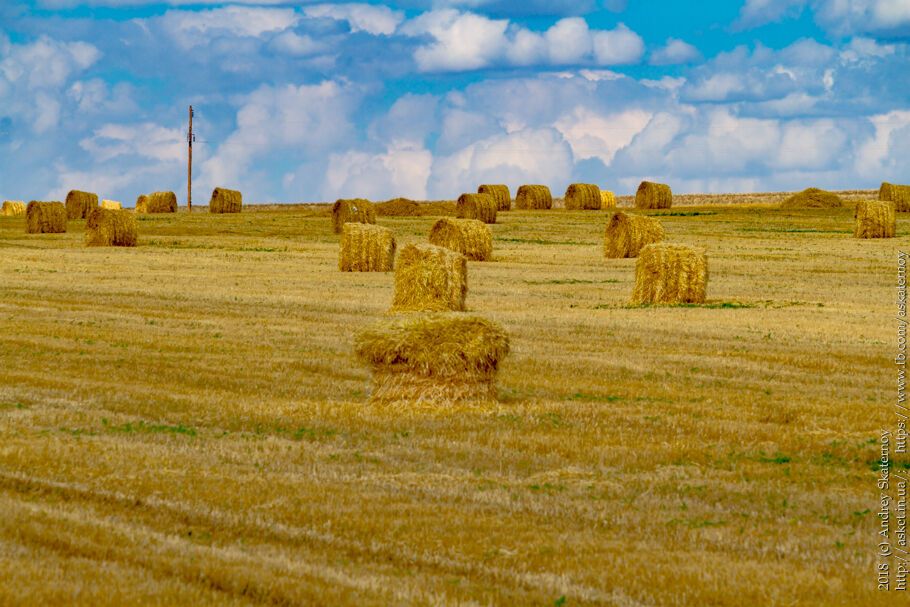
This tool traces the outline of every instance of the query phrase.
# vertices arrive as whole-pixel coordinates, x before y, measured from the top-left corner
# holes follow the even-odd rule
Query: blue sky
[[[877,187],[881,181],[910,182],[910,0],[524,0],[412,0],[336,3],[266,0],[219,2],[211,0],[1,0],[0,5],[0,199],[60,199],[71,188],[86,189],[131,204],[139,193],[170,188],[185,197],[186,106],[196,107],[194,191],[201,202],[215,185],[240,188],[249,202],[334,200],[339,197],[450,199],[483,183],[546,183],[558,194],[572,181],[588,181],[621,193],[631,193],[642,179],[664,180],[678,192],[778,191],[815,186],[836,189]]]

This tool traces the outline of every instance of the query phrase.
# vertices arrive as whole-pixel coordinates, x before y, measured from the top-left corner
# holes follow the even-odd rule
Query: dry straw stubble
[[[376,212],[374,206],[370,201],[363,199],[339,199],[333,204],[332,211],[333,229],[336,234],[340,234],[345,223],[353,223],[376,224]]]
[[[0,210],[0,215],[5,216],[24,216],[26,211],[26,206],[24,202],[20,201],[4,201]]]
[[[26,208],[26,233],[32,234],[51,233],[65,233],[67,229],[67,211],[65,205],[61,202],[47,202],[31,201]]]
[[[67,195],[65,200],[65,204],[68,220],[86,219],[91,210],[98,207],[99,201],[97,194],[75,190],[71,190]]]
[[[577,183],[569,185],[564,196],[565,204],[565,208],[569,210],[599,210],[602,206],[602,198],[600,190],[598,186],[593,184],[584,184]]]
[[[177,198],[175,193],[171,191],[162,191],[140,196],[138,197],[135,209],[137,213],[146,214],[169,213],[177,213]]]
[[[553,200],[549,187],[542,185],[523,185],[518,188],[515,200],[515,208],[523,210],[547,210],[552,208]]]
[[[442,218],[435,223],[431,229],[428,240],[431,244],[446,248],[460,253],[470,260],[477,261],[488,261],[492,259],[493,243],[493,236],[490,227],[479,220],[469,219],[462,219]]]
[[[464,193],[458,199],[456,205],[456,216],[460,219],[475,219],[488,224],[496,224],[498,206],[496,200],[491,196],[487,194],[476,194]]]
[[[387,228],[370,224],[356,223],[347,223],[343,226],[339,257],[339,270],[347,272],[387,272],[393,270],[396,247],[396,242],[393,232]]]
[[[511,210],[511,194],[507,185],[499,184],[485,184],[478,187],[478,193],[492,196],[496,201],[498,211],[507,211]]]
[[[854,237],[867,239],[880,238],[891,238],[895,237],[896,226],[895,203],[888,201],[858,201],[855,212],[855,224]]]
[[[209,205],[209,212],[214,214],[239,213],[242,211],[242,194],[240,191],[217,187],[213,191]]]
[[[427,244],[412,244],[403,248],[397,258],[395,265],[395,284],[394,295],[391,311],[396,312],[427,311],[464,311],[467,292],[467,261],[464,255],[445,248]]]
[[[672,207],[672,191],[669,185],[646,181],[642,181],[636,193],[635,200],[635,207],[642,209],[667,209]]]
[[[85,245],[90,246],[107,246],[130,247],[136,246],[138,239],[138,228],[135,214],[126,210],[120,210],[97,208],[91,211],[87,219],[85,233]]]
[[[879,191],[879,200],[893,202],[895,206],[895,210],[899,212],[906,212],[910,211],[910,186],[906,185],[897,185],[886,182],[883,182]]]
[[[640,252],[636,265],[635,285],[633,291],[631,302],[638,305],[699,303],[705,302],[708,277],[707,256],[705,252],[687,246],[662,243],[646,245]]]
[[[633,258],[638,256],[641,249],[647,245],[662,241],[665,236],[664,229],[657,219],[645,216],[625,213],[618,211],[613,213],[606,225],[604,241],[604,254],[606,258]]]

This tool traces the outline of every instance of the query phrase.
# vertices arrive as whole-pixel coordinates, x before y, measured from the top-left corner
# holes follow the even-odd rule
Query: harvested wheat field
[[[355,357],[355,336],[378,323],[419,322],[421,312],[389,314],[396,283],[391,273],[339,273],[339,243],[328,206],[260,209],[248,204],[240,214],[174,213],[135,216],[142,237],[134,248],[85,247],[83,232],[25,235],[25,217],[0,218],[0,604],[332,605],[882,605],[874,583],[880,430],[889,420],[893,387],[894,295],[898,250],[910,244],[910,217],[898,213],[895,239],[854,239],[854,208],[780,209],[777,201],[761,205],[710,204],[638,213],[660,219],[666,242],[710,252],[710,281],[705,304],[631,306],[636,259],[604,259],[604,213],[522,209],[500,214],[492,230],[497,263],[467,262],[471,288],[465,301],[454,260],[427,267],[467,303],[465,316],[484,318],[508,336],[508,350],[494,342],[496,399],[472,408],[387,406],[370,400],[372,369]],[[379,216],[377,224],[394,232],[400,253],[424,243],[438,216]],[[897,455],[892,470],[906,471],[910,458]]]

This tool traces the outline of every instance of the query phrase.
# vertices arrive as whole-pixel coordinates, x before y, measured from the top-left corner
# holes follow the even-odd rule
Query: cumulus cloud
[[[323,190],[325,199],[360,197],[371,199],[383,199],[398,196],[421,200],[427,199],[427,185],[433,161],[433,154],[424,148],[408,144],[396,143],[380,154],[371,154],[359,151],[350,151],[330,156]]]
[[[808,6],[812,9],[817,23],[830,31],[840,35],[863,34],[879,34],[904,37],[910,36],[910,4],[905,0],[746,0],[736,25],[742,28],[750,28],[797,16]]]
[[[695,62],[701,59],[701,54],[696,47],[680,39],[669,38],[665,46],[654,51],[651,55],[650,63],[653,65],[675,65]]]
[[[395,11],[386,6],[381,6],[353,3],[355,4],[321,4],[304,8],[304,15],[313,18],[328,18],[347,22],[352,32],[365,32],[375,35],[392,35],[404,18],[404,13],[400,11]]]
[[[617,65],[632,64],[638,62],[644,54],[644,42],[640,36],[621,23],[614,30],[606,31],[599,31],[594,34],[593,44],[596,63],[600,65]]]

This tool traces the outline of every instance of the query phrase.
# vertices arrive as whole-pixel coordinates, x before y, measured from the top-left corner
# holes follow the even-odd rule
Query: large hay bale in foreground
[[[507,185],[497,184],[485,184],[478,187],[478,193],[490,195],[496,201],[498,211],[507,211],[511,210],[511,195]]]
[[[491,229],[481,221],[472,219],[460,219],[442,218],[433,225],[429,234],[429,243],[461,253],[469,260],[480,261],[487,261],[492,258],[493,238]]]
[[[26,206],[24,202],[20,201],[7,201],[9,200],[3,202],[2,207],[0,210],[0,215],[5,216],[23,216],[26,212]]]
[[[636,193],[635,202],[635,207],[641,209],[667,209],[672,207],[672,191],[669,185],[646,181],[642,181]]]
[[[855,212],[855,224],[854,237],[867,239],[878,238],[891,238],[895,236],[896,227],[895,204],[889,201],[858,201]]]
[[[544,185],[523,185],[518,188],[515,200],[515,208],[525,210],[543,210],[552,208],[553,201],[550,189]]]
[[[606,258],[633,258],[638,256],[641,249],[647,245],[662,241],[665,235],[664,229],[658,220],[647,216],[628,214],[618,211],[613,213],[606,226],[604,242],[604,253]]]
[[[880,188],[879,195],[879,200],[894,202],[895,210],[899,212],[906,212],[910,211],[910,185],[897,185],[886,182],[883,182]]]
[[[488,224],[495,224],[497,215],[498,206],[496,200],[491,196],[487,194],[476,194],[464,193],[458,199],[456,205],[456,217],[462,219],[473,219],[481,221]]]
[[[816,188],[810,188],[786,198],[781,204],[781,208],[838,208],[844,206],[841,198],[836,194]]]
[[[118,201],[109,200],[105,199],[101,201],[100,208],[104,209],[113,210],[118,210],[122,209],[122,204]]]
[[[414,407],[427,406],[439,407],[489,405],[496,402],[496,376],[500,362],[509,352],[509,337],[501,327],[483,318],[451,314],[431,314],[384,322],[360,333],[355,338],[355,351],[358,358],[370,366],[372,371],[371,403],[386,406]]]
[[[26,233],[30,234],[51,233],[65,233],[67,230],[67,211],[64,203],[55,201],[53,202],[47,202],[31,201],[26,208]]]
[[[427,244],[411,245],[405,246],[396,259],[394,297],[391,311],[464,311],[467,291],[467,261],[463,255],[445,248]]]
[[[68,220],[86,219],[90,211],[98,207],[99,203],[98,194],[73,190],[66,195],[65,203]]]
[[[708,278],[707,257],[705,253],[690,247],[663,243],[656,243],[645,246],[640,252],[636,266],[636,280],[631,300],[633,304],[663,304],[704,303]]]
[[[175,193],[171,191],[162,191],[140,196],[137,200],[135,211],[141,214],[177,213],[177,198]]]
[[[617,207],[617,203],[616,198],[613,192],[605,190],[601,190],[601,209],[612,209]]]
[[[565,208],[569,210],[596,210],[601,209],[602,203],[602,199],[600,190],[598,186],[593,184],[587,184],[573,183],[567,189],[564,198],[565,204]]]
[[[214,214],[235,213],[240,213],[242,210],[242,193],[239,191],[216,187],[213,191],[209,205],[209,212]]]
[[[376,212],[371,202],[364,199],[339,199],[334,204],[332,209],[333,229],[336,234],[340,234],[345,223],[354,223],[375,224],[376,220]]]
[[[119,210],[96,208],[91,211],[87,219],[85,233],[85,245],[90,246],[107,246],[130,247],[136,246],[138,238],[138,228],[135,214],[125,210]]]
[[[387,272],[393,270],[396,242],[392,230],[387,228],[370,224],[356,223],[347,223],[343,225],[339,259],[339,270],[349,272]]]

